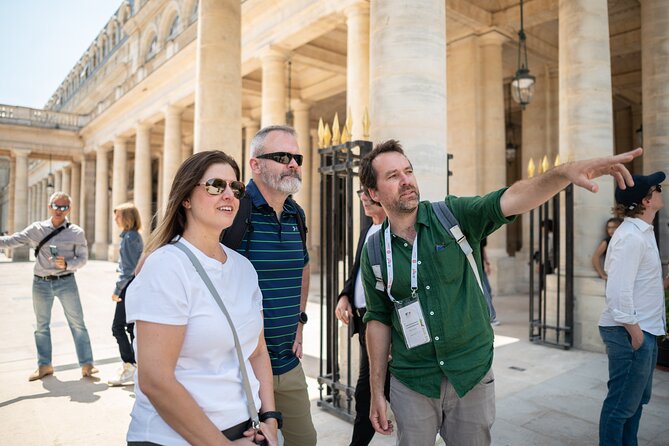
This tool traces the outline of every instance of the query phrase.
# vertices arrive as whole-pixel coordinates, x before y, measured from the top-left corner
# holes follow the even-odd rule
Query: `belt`
[[[72,276],[75,273],[67,273],[69,274],[58,275],[54,275],[42,276],[34,275],[34,278],[37,279],[46,281],[50,281],[62,279]]]
[[[363,318],[366,312],[366,308],[356,308],[354,311],[356,315],[360,318]]]

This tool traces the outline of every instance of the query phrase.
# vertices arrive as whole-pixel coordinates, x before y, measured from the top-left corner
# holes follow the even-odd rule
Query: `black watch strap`
[[[259,414],[259,419],[262,423],[268,419],[272,418],[277,420],[278,425],[278,429],[282,429],[282,416],[281,412],[277,411],[269,411]]]

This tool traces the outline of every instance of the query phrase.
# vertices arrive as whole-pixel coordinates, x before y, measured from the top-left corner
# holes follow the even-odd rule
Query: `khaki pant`
[[[491,442],[491,429],[495,416],[494,376],[491,368],[478,384],[463,397],[459,399],[453,387],[445,377],[442,381],[440,399],[432,399],[411,390],[394,377],[391,376],[390,402],[392,410],[395,415],[398,430],[397,435],[397,446],[433,446],[438,432],[447,446],[488,446]]]
[[[274,393],[276,409],[282,413],[283,421],[282,433],[285,440],[285,446],[315,446],[317,439],[316,431],[311,418],[310,405],[307,389],[306,379],[301,364],[283,375],[273,375]]]

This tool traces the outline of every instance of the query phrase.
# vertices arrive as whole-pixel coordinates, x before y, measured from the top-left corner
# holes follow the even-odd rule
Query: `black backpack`
[[[232,225],[224,230],[221,234],[220,238],[220,242],[231,249],[238,250],[244,238],[247,233],[253,233],[253,227],[251,219],[252,207],[252,199],[246,194],[240,201],[239,209]],[[308,231],[306,226],[304,210],[299,206],[290,195],[286,201],[297,209],[296,217],[298,230],[302,240],[304,249],[306,250],[306,235]],[[249,253],[251,242],[251,236],[249,236],[245,249],[245,257],[249,258]]]

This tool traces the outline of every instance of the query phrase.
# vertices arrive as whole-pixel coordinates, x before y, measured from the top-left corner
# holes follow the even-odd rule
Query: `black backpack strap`
[[[50,240],[58,234],[64,230],[69,227],[70,223],[68,221],[65,225],[58,228],[53,231],[43,238],[37,246],[34,251],[35,258],[37,258],[39,252],[44,245]]]
[[[252,203],[251,198],[246,194],[240,201],[238,212],[231,226],[225,229],[222,233],[219,241],[226,246],[234,250],[238,250],[247,232],[253,232],[251,220]],[[247,258],[250,241],[250,238],[247,244]]]
[[[367,241],[365,246],[370,264],[376,280],[376,288],[381,291],[386,291],[386,285],[381,270],[381,229],[372,234]]]
[[[304,247],[305,251],[307,244],[307,237],[308,229],[306,225],[305,219],[305,215],[304,211],[290,195],[287,199],[287,202],[293,206],[297,210],[296,216],[297,224]]]

